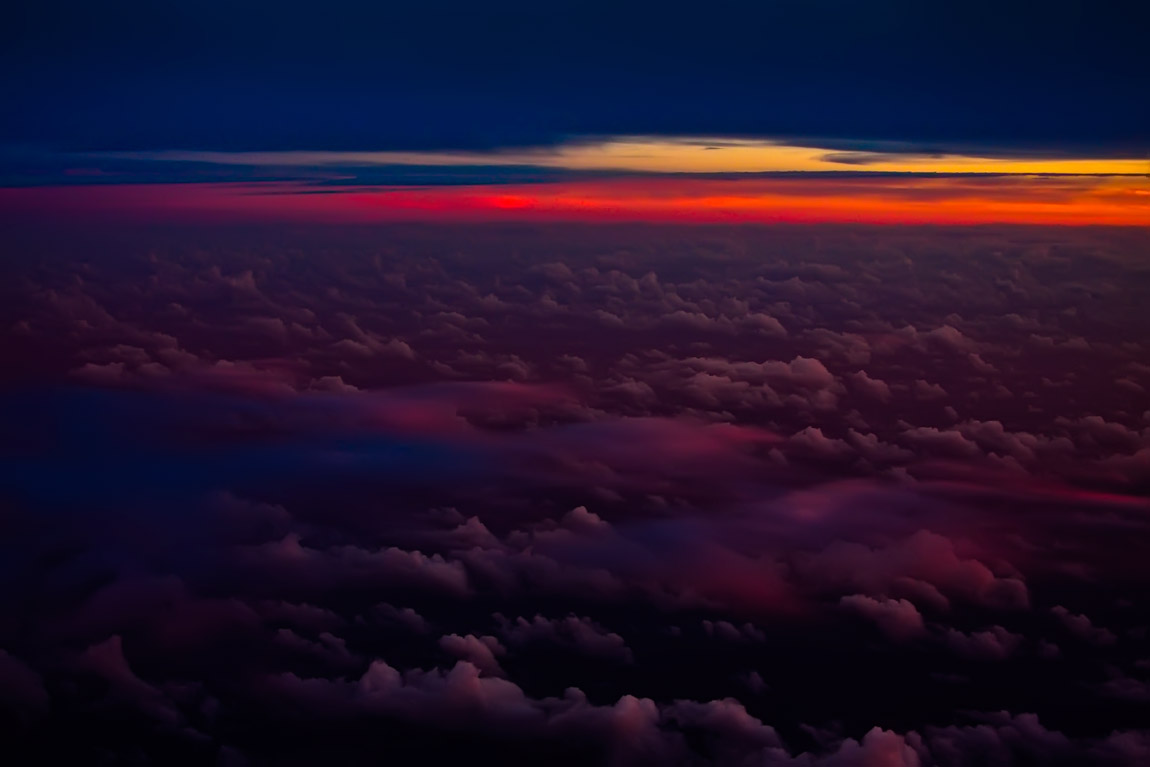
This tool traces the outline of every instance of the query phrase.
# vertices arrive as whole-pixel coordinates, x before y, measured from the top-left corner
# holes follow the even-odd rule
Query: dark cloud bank
[[[1137,765],[1150,763],[1147,545],[1150,479],[1150,274],[1145,231],[592,228],[395,229],[6,234],[0,314],[4,385],[0,399],[0,747],[8,764],[366,765],[370,764]]]

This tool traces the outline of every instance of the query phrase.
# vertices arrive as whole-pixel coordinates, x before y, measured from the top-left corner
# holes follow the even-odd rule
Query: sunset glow
[[[1150,226],[1150,178],[1122,176],[1078,176],[952,177],[924,176],[807,178],[694,179],[679,177],[609,179],[535,184],[466,185],[380,188],[345,186],[324,187],[320,195],[315,188],[291,183],[110,185],[0,189],[0,200],[6,209],[32,215],[65,211],[79,216],[154,217],[161,220],[242,219],[361,222],[406,220],[542,220],[685,222],[819,222],[977,224],[991,223]]]

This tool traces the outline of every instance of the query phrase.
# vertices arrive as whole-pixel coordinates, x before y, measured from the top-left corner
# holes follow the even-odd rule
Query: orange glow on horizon
[[[131,185],[0,188],[0,207],[17,214],[119,216],[157,220],[185,220],[358,222],[460,220],[711,222],[826,222],[892,224],[989,224],[993,223],[1150,226],[1150,179],[1143,177],[1084,176],[940,177],[903,177],[704,179],[684,177],[640,178],[529,184],[420,187],[324,187],[321,195],[312,187],[288,183]]]

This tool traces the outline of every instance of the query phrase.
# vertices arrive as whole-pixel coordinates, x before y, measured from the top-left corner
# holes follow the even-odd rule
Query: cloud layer
[[[197,764],[551,763],[812,765],[1143,764],[1150,750],[1146,607],[1150,418],[1143,234],[1103,230],[904,231],[479,228],[134,233],[13,241],[26,256],[3,263],[3,371],[0,485],[0,731],[30,762]]]

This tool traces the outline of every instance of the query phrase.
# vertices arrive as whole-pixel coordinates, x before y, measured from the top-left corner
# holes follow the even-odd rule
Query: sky
[[[0,132],[0,196],[19,217],[102,216],[189,221],[216,219],[350,221],[441,220],[825,221],[887,223],[1147,224],[1150,112],[1140,93],[1150,72],[1139,36],[1149,20],[1138,3],[963,3],[940,8],[918,2],[809,2],[685,4],[513,3],[328,4],[288,3],[16,3],[4,31],[0,93],[8,113]],[[866,204],[851,203],[865,185]]]
[[[1147,3],[846,1],[480,3],[16,0],[0,17],[0,764],[168,767],[1143,767],[1150,764],[1150,115]]]

